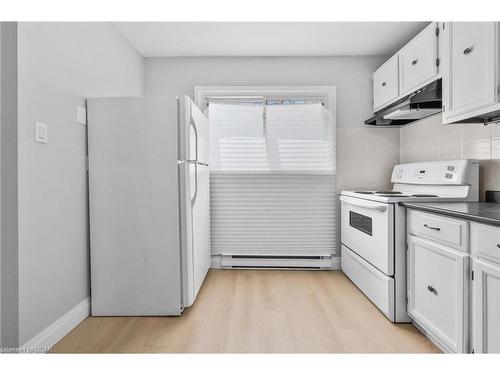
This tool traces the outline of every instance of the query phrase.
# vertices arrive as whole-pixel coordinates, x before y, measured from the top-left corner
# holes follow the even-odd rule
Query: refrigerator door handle
[[[188,159],[186,160],[180,160],[176,163],[181,164],[186,163],[197,164],[203,166],[209,166],[209,164],[204,162],[201,162],[197,160]]]
[[[198,163],[195,163],[195,191],[193,197],[191,198],[191,202],[193,206],[195,204],[198,193]]]
[[[195,160],[198,161],[198,130],[194,122],[191,117],[190,123],[190,127],[191,125],[194,131],[195,139]]]
[[[195,182],[195,191],[193,196],[191,199],[191,203],[194,204],[196,200],[198,192],[198,167],[199,163],[201,165],[208,166],[208,164],[206,163],[199,162],[196,160],[191,160],[187,159],[189,160],[178,160],[177,163],[178,165],[185,164],[193,164],[195,167],[195,174],[194,178]],[[188,167],[188,175],[190,172],[190,167]]]

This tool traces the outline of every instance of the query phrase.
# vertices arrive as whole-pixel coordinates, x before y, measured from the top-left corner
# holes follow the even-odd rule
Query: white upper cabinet
[[[399,95],[399,78],[398,55],[394,55],[373,73],[373,108],[374,112],[382,108],[389,103]]]
[[[437,61],[438,55],[438,37],[436,31],[439,23],[433,22],[415,37],[397,53],[388,60],[379,68],[373,74],[373,111],[376,112],[399,100],[431,82],[439,78]]]
[[[398,52],[399,60],[399,94],[404,95],[409,94],[428,83],[432,82],[438,76],[438,31],[438,26],[435,21],[428,26]]]
[[[442,24],[443,40],[442,52],[443,56],[443,103],[444,107],[443,118],[444,123],[451,123],[484,116],[489,113],[500,110],[498,99],[499,79],[499,54],[500,44],[498,22],[453,22]]]

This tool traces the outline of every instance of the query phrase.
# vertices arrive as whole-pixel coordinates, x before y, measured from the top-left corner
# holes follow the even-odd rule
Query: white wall
[[[86,148],[86,127],[76,123],[76,106],[85,104],[84,98],[95,96],[112,96],[141,95],[143,87],[143,59],[110,23],[18,23],[19,88],[19,328],[20,344],[23,344],[89,296],[89,273],[87,196],[85,162]],[[34,143],[34,120],[48,124],[48,144]]]
[[[183,94],[194,95],[194,87],[200,85],[329,85],[336,86],[337,98],[337,190],[361,188],[387,188],[390,184],[390,174],[394,165],[399,162],[399,129],[373,129],[362,127],[364,120],[371,115],[372,87],[371,79],[373,71],[387,59],[383,56],[357,56],[353,57],[285,57],[251,58],[224,57],[214,58],[146,58],[145,63],[145,94]]]

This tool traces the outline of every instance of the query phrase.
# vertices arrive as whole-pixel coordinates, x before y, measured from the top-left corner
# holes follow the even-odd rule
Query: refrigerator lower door
[[[209,183],[209,171],[207,166],[187,162],[179,164],[181,200],[185,203],[181,207],[182,234],[181,239],[183,259],[183,305],[187,307],[193,304],[206,276],[209,269],[211,260],[210,253],[210,218]]]
[[[88,100],[88,121],[91,272],[92,316],[107,316],[180,315],[182,310],[181,277],[181,260],[179,238],[179,187],[177,159],[177,102],[175,97],[140,97],[136,98],[97,98]]]

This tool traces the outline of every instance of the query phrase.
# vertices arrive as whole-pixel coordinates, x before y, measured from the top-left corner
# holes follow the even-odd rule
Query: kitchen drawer
[[[388,104],[399,95],[399,75],[398,56],[394,55],[373,73],[373,108],[374,112],[378,111]]]
[[[392,322],[395,318],[395,312],[394,303],[395,299],[394,294],[395,292],[394,279],[384,274],[367,262],[344,245],[342,245],[341,266],[342,270],[349,278]]]
[[[429,213],[410,209],[408,212],[408,229],[409,233],[426,238],[462,251],[468,252],[468,223],[467,221]]]
[[[485,259],[500,264],[500,227],[471,222],[471,252],[474,257],[484,258]]]

